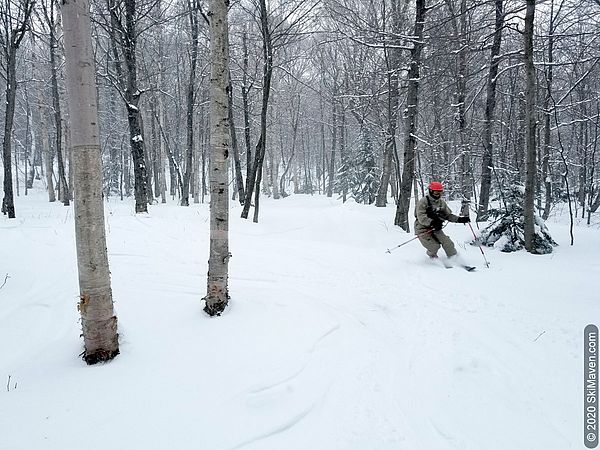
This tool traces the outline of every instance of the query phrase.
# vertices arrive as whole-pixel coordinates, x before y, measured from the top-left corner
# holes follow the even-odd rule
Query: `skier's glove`
[[[434,218],[431,222],[431,227],[434,231],[438,231],[442,229],[443,225],[443,221],[442,220],[438,218]]]
[[[457,222],[460,223],[468,223],[470,222],[470,218],[467,216],[463,216],[465,217],[458,217]]]
[[[446,215],[443,210],[437,210],[432,207],[427,207],[426,210],[426,215],[433,220],[439,220],[443,221],[448,219]]]

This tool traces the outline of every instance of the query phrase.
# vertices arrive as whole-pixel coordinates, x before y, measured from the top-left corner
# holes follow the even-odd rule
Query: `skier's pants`
[[[419,240],[426,249],[429,256],[436,256],[439,249],[442,247],[449,258],[457,254],[454,243],[442,230],[438,230],[431,233],[427,233],[419,235]]]

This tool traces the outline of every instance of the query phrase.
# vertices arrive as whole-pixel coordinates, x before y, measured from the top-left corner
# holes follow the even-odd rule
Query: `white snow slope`
[[[600,227],[577,224],[574,246],[570,246],[565,213],[547,224],[559,245],[553,254],[542,256],[485,249],[491,268],[486,268],[479,248],[464,244],[472,236],[468,226],[450,223],[446,229],[467,261],[479,267],[472,273],[430,262],[417,240],[389,253],[385,251],[412,237],[393,225],[394,206],[379,208],[317,196],[292,196],[280,201],[262,200],[259,224],[239,218],[241,207],[232,202],[230,232],[230,305],[221,317],[210,318],[203,313],[208,253],[208,206],[153,205],[147,215],[134,215],[131,201],[106,203],[106,223],[113,292],[119,326],[121,354],[111,363],[88,367],[78,356],[82,351],[72,207],[48,203],[42,191],[17,198],[17,219],[0,218],[0,289],[0,450],[138,449],[213,450],[225,449],[562,450],[583,448],[583,328],[589,323],[600,324],[599,274]]]

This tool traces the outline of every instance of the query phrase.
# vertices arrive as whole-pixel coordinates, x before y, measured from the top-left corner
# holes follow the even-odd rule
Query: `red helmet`
[[[430,183],[428,188],[429,188],[430,191],[444,191],[442,183],[435,181],[434,181]]]

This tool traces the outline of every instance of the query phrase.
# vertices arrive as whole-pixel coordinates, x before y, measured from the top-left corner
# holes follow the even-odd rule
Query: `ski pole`
[[[394,250],[407,244],[411,242],[420,237],[430,233],[434,230],[430,229],[426,231],[417,235],[409,240],[402,243],[391,249],[387,249],[386,252],[386,253],[390,253]]]
[[[487,260],[481,245],[479,243],[478,246],[484,259],[486,268],[489,268],[489,263]],[[468,222],[469,227],[471,230],[474,237],[475,241],[477,241],[477,238],[475,233],[472,227],[470,222]]]

